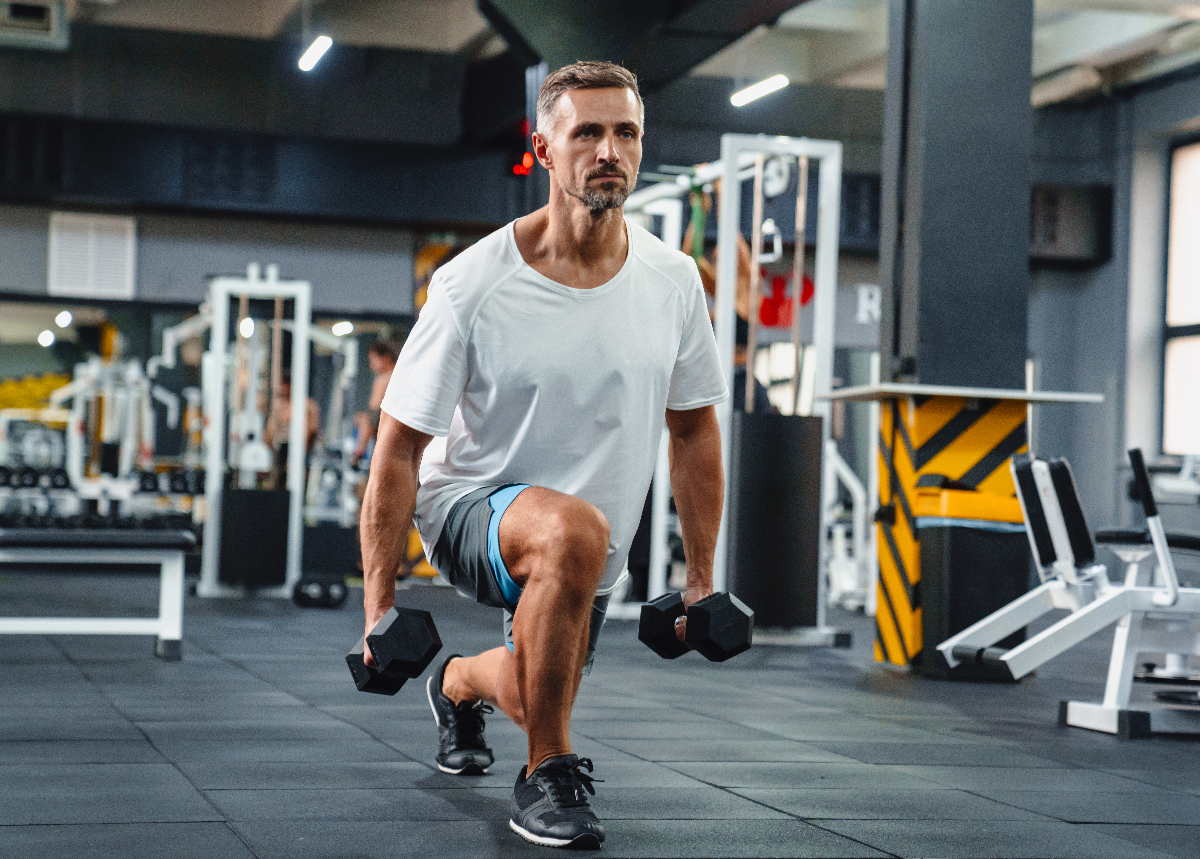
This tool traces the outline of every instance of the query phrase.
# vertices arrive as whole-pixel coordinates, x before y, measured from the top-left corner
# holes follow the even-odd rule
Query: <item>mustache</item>
[[[587,175],[586,179],[589,181],[596,178],[619,178],[627,181],[628,177],[626,173],[618,168],[608,168],[606,169],[597,171]]]

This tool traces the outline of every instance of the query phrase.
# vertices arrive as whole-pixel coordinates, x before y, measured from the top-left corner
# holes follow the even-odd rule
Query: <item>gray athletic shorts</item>
[[[500,521],[509,504],[528,485],[522,484],[508,484],[499,486],[485,486],[466,495],[452,506],[430,558],[432,565],[447,578],[459,593],[482,604],[504,609],[503,631],[505,641],[510,651],[514,648],[512,632],[513,616],[522,590],[511,578],[499,551],[498,530]],[[610,594],[596,595],[590,622],[587,658],[582,672],[589,674],[594,658],[595,650],[610,599]]]

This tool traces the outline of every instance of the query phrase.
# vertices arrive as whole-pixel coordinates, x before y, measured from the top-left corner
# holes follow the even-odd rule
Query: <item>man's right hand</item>
[[[415,506],[419,470],[422,454],[432,437],[410,428],[385,413],[381,419],[360,517],[360,540],[362,549],[364,586],[365,634],[369,634],[386,612],[394,605],[397,571],[404,557]],[[364,642],[364,663],[373,668],[376,664]]]

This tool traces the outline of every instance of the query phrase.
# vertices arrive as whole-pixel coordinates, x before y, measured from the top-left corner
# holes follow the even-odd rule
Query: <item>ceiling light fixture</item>
[[[60,328],[66,328],[71,324],[73,317],[69,310],[64,310],[56,315],[55,320],[56,325]]]
[[[55,341],[55,336],[53,332],[47,329],[42,331],[38,336],[37,341],[42,347],[50,347]]]
[[[790,82],[784,74],[777,74],[734,93],[730,98],[731,104],[737,107],[743,106],[770,93],[786,87]]]
[[[308,48],[300,58],[298,65],[301,70],[307,72],[312,70],[332,45],[332,39],[325,35],[320,35],[316,37]]]
[[[249,339],[254,335],[255,327],[254,319],[250,317],[245,317],[240,321],[238,331],[244,339]]]
[[[351,334],[354,330],[354,326],[352,322],[348,321],[341,321],[332,325],[331,330],[334,335],[341,337]]]

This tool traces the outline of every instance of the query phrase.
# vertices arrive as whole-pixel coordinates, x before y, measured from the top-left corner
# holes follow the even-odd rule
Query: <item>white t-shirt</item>
[[[631,247],[622,269],[609,282],[592,289],[577,289],[555,282],[526,264],[517,248],[512,224],[492,233],[439,269],[431,281],[426,303],[403,348],[383,400],[382,411],[418,431],[447,438],[445,445],[430,445],[420,471],[415,520],[428,557],[454,501],[483,485],[522,483],[550,488],[589,501],[605,514],[612,530],[601,592],[611,588],[623,570],[653,473],[666,409],[685,410],[716,404],[728,396],[700,279],[693,259],[668,247],[642,227],[626,223]]]

